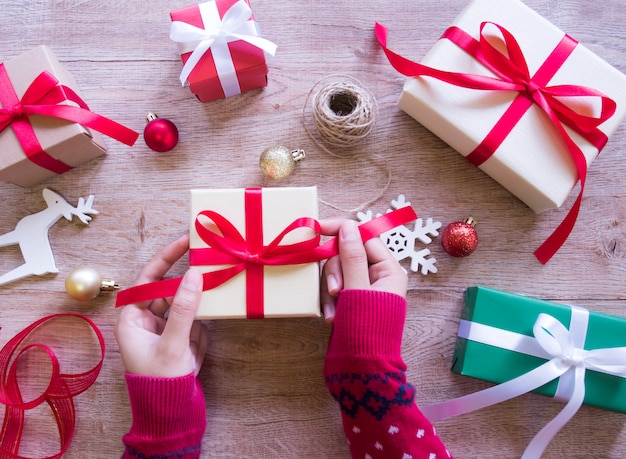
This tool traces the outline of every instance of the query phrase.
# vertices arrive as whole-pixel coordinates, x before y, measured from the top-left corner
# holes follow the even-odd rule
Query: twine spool
[[[359,153],[360,159],[374,164],[384,172],[386,176],[385,183],[375,196],[352,209],[344,209],[320,198],[322,204],[345,213],[354,213],[364,209],[384,195],[391,182],[391,171],[387,160],[384,156],[376,154],[370,155],[365,155],[363,148],[351,149],[366,139],[372,131],[375,125],[378,107],[374,96],[356,79],[348,75],[332,74],[317,81],[306,96],[302,112],[302,123],[305,130],[313,142],[322,150],[331,156],[342,159],[354,153]],[[314,135],[308,124],[314,125],[318,135]],[[320,84],[322,88],[311,98],[316,89]],[[342,148],[339,153],[329,147]],[[307,122],[307,111],[310,112],[310,120]]]
[[[365,88],[356,83],[348,81],[340,81],[326,84],[316,93],[312,100],[312,121],[323,141],[329,145],[343,148],[352,147],[363,141],[371,132],[375,126],[377,110],[376,100],[372,94]]]

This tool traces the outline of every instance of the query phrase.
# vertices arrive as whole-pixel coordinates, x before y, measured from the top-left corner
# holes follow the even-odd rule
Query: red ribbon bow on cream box
[[[204,274],[204,291],[197,317],[201,319],[282,317],[315,317],[320,315],[319,294],[319,262],[338,254],[337,240],[333,238],[321,243],[321,229],[317,219],[317,191],[315,187],[279,187],[218,190],[200,189],[191,191],[190,265],[198,267]],[[140,285],[121,291],[117,295],[116,306],[174,296],[181,279],[177,278]],[[361,237],[365,241],[418,218],[411,207],[404,207],[360,225]]]
[[[178,43],[184,65],[179,79],[182,85],[188,83],[192,92],[203,102],[207,102],[266,86],[268,72],[264,52],[274,56],[277,46],[270,41],[261,37],[258,25],[254,20],[251,8],[246,0],[211,0],[194,6],[171,12],[170,40]]]
[[[413,62],[389,50],[386,45],[387,31],[381,24],[376,24],[376,35],[392,65],[400,72],[411,77],[406,82],[397,105],[514,194],[536,212],[559,207],[580,179],[580,193],[566,218],[534,255],[545,264],[563,244],[573,229],[580,208],[588,167],[626,116],[626,76],[581,45],[518,0],[473,0],[419,64]]]
[[[103,154],[106,150],[97,132],[92,132],[89,128],[102,133],[128,145],[133,145],[138,137],[138,133],[114,121],[92,112],[76,91],[76,83],[72,77],[61,65],[48,47],[40,46],[0,65],[0,152],[0,178],[25,187],[31,186],[57,174],[62,174],[83,163]]]

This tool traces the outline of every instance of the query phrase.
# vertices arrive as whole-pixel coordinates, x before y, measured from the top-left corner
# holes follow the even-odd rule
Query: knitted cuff
[[[130,399],[133,421],[129,435],[158,440],[197,434],[201,437],[206,427],[206,413],[205,402],[201,384],[197,378],[191,373],[185,376],[173,378],[162,378],[126,373],[126,380]]]
[[[332,333],[327,353],[327,358],[340,358],[344,357],[370,359],[380,359],[401,362],[401,346],[407,303],[405,298],[392,293],[368,290],[342,290],[338,297]]]

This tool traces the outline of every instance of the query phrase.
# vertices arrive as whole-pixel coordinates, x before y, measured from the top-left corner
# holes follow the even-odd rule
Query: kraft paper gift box
[[[318,218],[318,208],[317,191],[315,187],[279,187],[255,189],[192,189],[191,193],[190,254],[194,249],[210,247],[196,231],[196,219],[208,228],[216,229],[214,222],[198,216],[201,212],[209,210],[221,215],[231,223],[246,240],[253,236],[246,234],[246,225],[250,225],[257,231],[262,230],[263,245],[267,246],[290,224],[301,217]],[[250,291],[251,299],[262,301],[263,317],[320,317],[319,294],[319,263],[313,263],[278,266],[261,266],[263,292]],[[246,318],[248,305],[247,291],[250,273],[246,269],[220,286],[204,291],[197,317],[203,319]],[[280,245],[292,244],[314,236],[310,228],[300,228],[285,237]],[[205,266],[195,266],[204,272],[228,269],[228,265]],[[246,198],[246,193],[260,191],[255,204]]]
[[[247,20],[239,25],[236,31],[239,35],[249,35],[254,43],[265,42],[261,47],[233,36],[225,41],[215,40],[193,68],[186,79],[181,73],[181,83],[187,83],[191,91],[202,102],[208,102],[253,90],[266,87],[268,70],[264,50],[273,55],[275,51],[275,45],[261,38],[258,25],[251,12]],[[229,11],[244,8],[250,8],[248,0],[213,0],[170,12],[172,23],[170,38],[178,43],[183,65],[187,64],[197,46],[202,46],[201,40],[185,39],[173,36],[175,24],[179,22],[188,24],[204,30],[209,33],[218,33],[224,22]]]
[[[29,117],[34,133],[42,148],[49,156],[69,166],[74,167],[100,156],[106,152],[101,136],[96,132],[79,124],[46,116],[37,115]],[[22,97],[29,86],[41,72],[46,71],[58,79],[60,84],[71,88],[74,92],[79,93],[75,79],[59,62],[51,49],[46,46],[39,46],[3,63],[8,77],[18,98]],[[58,174],[36,164],[27,157],[10,124],[0,131],[0,179],[25,187],[32,186]]]
[[[479,167],[537,213],[561,206],[579,179],[577,170],[565,143],[548,117],[535,103],[528,110],[511,130],[492,156],[484,162]],[[429,77],[420,76],[406,80],[398,105],[404,111],[464,156],[470,154],[485,138],[517,96],[517,91],[474,90],[461,87]],[[482,22],[493,22],[507,29],[516,39],[527,62],[530,75],[534,75],[564,36],[564,32],[518,0],[473,0],[452,24],[478,40]],[[595,89],[613,99],[617,105],[615,114],[598,127],[609,138],[626,116],[626,76],[579,43],[546,85],[579,85]],[[421,64],[439,70],[476,75],[495,76],[492,72],[448,39],[441,38],[422,59]],[[598,149],[569,128],[564,128],[584,153],[588,167],[598,154]],[[495,27],[486,27],[485,34],[493,39]]]
[[[532,338],[534,324],[540,314],[549,314],[569,329],[576,328],[580,330],[579,322],[572,326],[573,307],[507,292],[476,286],[467,289],[453,361],[452,372],[496,383],[504,383],[537,368],[548,361],[537,352],[533,355],[506,349],[507,345],[516,347],[518,342],[529,338],[510,336],[504,338],[505,343],[497,343],[499,329]],[[608,410],[626,413],[626,378],[589,369],[585,372],[585,394],[584,403]],[[612,348],[623,348],[626,344],[626,319],[620,317],[589,311],[586,334],[581,334],[585,350]],[[559,380],[557,379],[538,388],[534,392],[553,397],[557,395]],[[487,326],[478,339],[473,333],[479,333],[482,326]],[[488,344],[491,339],[497,341]],[[470,328],[477,325],[478,329]]]

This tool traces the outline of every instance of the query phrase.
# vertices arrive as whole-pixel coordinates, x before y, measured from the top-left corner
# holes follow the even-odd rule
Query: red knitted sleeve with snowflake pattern
[[[396,458],[401,459],[442,459],[452,457],[436,433],[433,426],[424,416],[414,402],[415,388],[406,381],[406,367],[401,356],[401,344],[407,303],[403,297],[391,293],[360,290],[344,290],[339,294],[333,328],[325,360],[324,373],[327,388],[340,405],[344,430],[353,458],[364,459]]]
[[[123,438],[126,449],[121,459],[196,459],[200,456],[201,443],[206,427],[206,415],[205,400],[200,382],[192,373],[185,376],[174,378],[161,378],[125,373],[133,420],[130,431]]]

